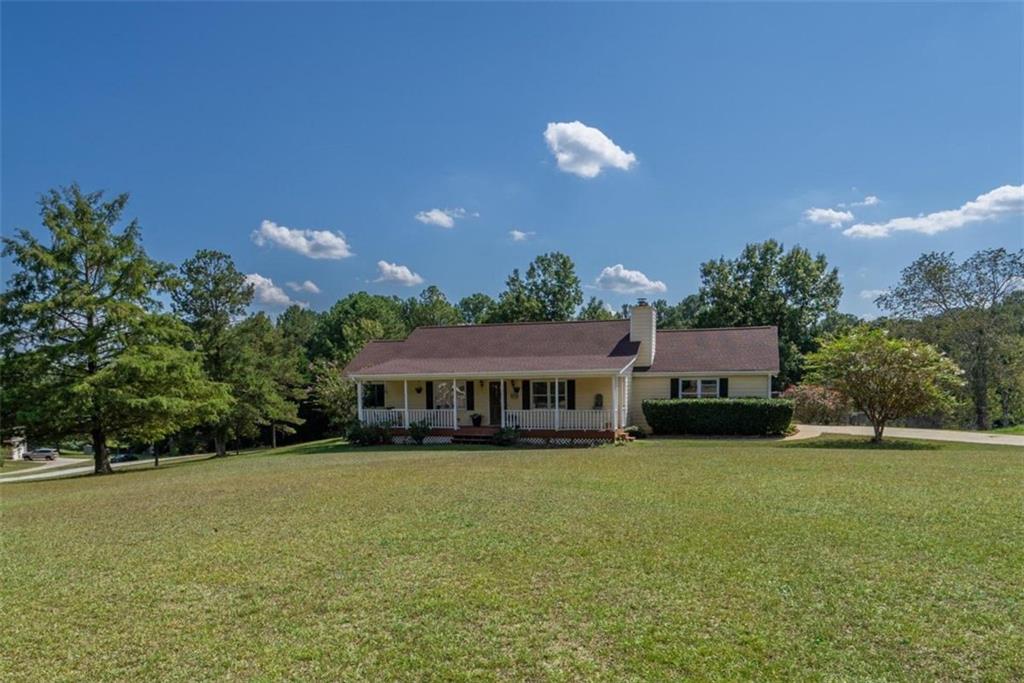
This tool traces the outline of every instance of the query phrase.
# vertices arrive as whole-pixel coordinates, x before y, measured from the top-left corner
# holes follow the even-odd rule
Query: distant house
[[[526,436],[547,437],[611,438],[628,424],[647,428],[640,402],[651,398],[770,397],[772,376],[778,373],[779,363],[777,329],[772,326],[658,331],[656,310],[641,299],[631,310],[630,320],[469,325],[418,328],[402,341],[370,341],[344,370],[358,385],[358,419],[367,424],[391,424],[400,435],[411,422],[428,421],[436,438],[492,433],[503,427],[516,427]]]

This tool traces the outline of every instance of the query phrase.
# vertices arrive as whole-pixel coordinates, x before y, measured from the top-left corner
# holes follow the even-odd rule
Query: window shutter
[[[678,378],[672,378],[670,388],[670,398],[674,399],[679,398],[680,387]]]
[[[376,400],[376,407],[384,407],[386,400],[385,393],[385,389],[386,385],[382,383],[375,387],[377,395]]]
[[[570,410],[575,410],[576,406],[576,380],[567,380],[566,385],[566,407]]]
[[[425,384],[425,391],[426,409],[431,410],[434,406],[434,387],[432,381],[426,381]]]
[[[729,383],[728,378],[719,378],[719,398],[727,398],[729,395]]]
[[[522,410],[530,410],[530,380],[523,380],[522,385]]]
[[[471,411],[475,409],[475,403],[474,382],[471,380],[467,380],[465,386],[466,405],[466,409]]]

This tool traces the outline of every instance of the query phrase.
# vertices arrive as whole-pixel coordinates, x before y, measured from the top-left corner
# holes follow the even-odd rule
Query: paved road
[[[71,459],[63,458],[64,464],[73,463],[87,463],[80,467],[71,467],[55,469],[57,461],[52,461],[47,465],[21,472],[0,476],[0,484],[51,479],[89,474],[95,470],[92,460]],[[166,457],[161,458],[161,463],[169,464],[209,458],[212,454],[199,454],[186,456]],[[153,467],[153,460],[146,460],[111,464],[113,469],[119,469]]]
[[[896,438],[906,438],[979,444],[991,444],[1024,447],[1024,436],[1016,435],[950,430],[891,427],[885,429],[884,435]],[[873,436],[873,429],[869,426],[839,426],[797,425],[798,432],[786,440],[810,438],[826,433],[867,436]]]

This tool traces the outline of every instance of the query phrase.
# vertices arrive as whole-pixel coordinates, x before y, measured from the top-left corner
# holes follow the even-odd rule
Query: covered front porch
[[[425,421],[436,435],[453,435],[461,430],[466,434],[471,430],[493,432],[501,428],[513,428],[523,433],[585,433],[612,436],[625,426],[631,379],[628,374],[617,373],[612,375],[562,377],[558,376],[517,378],[491,377],[450,378],[422,377],[375,379],[357,379],[358,418],[363,424],[384,425],[404,431],[412,424]]]

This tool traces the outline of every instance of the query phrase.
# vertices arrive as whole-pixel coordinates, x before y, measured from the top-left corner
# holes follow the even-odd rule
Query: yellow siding
[[[642,407],[642,401],[650,399],[670,398],[670,377],[645,377],[634,375],[632,379],[631,393],[629,399],[629,408],[627,421],[629,425],[635,425],[647,430],[651,429],[643,416]]]
[[[730,397],[753,397],[764,398],[768,397],[768,392],[770,377],[766,375],[764,376],[735,376],[729,378],[729,391]]]

